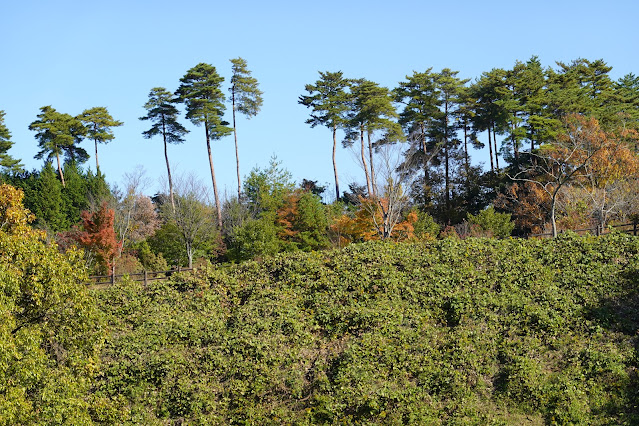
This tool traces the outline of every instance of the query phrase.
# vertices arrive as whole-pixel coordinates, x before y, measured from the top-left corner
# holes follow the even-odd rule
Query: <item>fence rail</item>
[[[140,273],[122,274],[103,275],[91,276],[89,278],[90,282],[85,283],[89,286],[96,286],[109,284],[113,284],[125,277],[129,277],[133,282],[143,282],[145,286],[151,281],[168,279],[173,273],[188,271],[192,271],[194,268],[185,268],[177,267],[179,268],[166,271],[145,271]]]
[[[190,271],[194,268],[185,268],[177,267],[177,269],[173,269],[166,271],[144,271],[140,273],[122,274],[102,275],[90,276],[86,286],[95,286],[113,284],[126,276],[134,282],[143,282],[146,286],[150,281],[163,280],[168,279],[173,273]],[[638,237],[639,233],[639,222],[626,223],[628,224],[613,225],[603,230],[599,227],[571,230],[570,231],[578,233],[592,233],[598,236],[610,233],[610,228],[621,228],[622,232],[628,233]],[[537,237],[550,237],[553,233],[541,233],[537,234],[529,234],[528,238]],[[563,230],[558,232],[560,233],[568,230]]]
[[[598,226],[590,228],[570,230],[578,234],[590,233],[597,236],[604,235],[610,233],[610,228],[619,229],[623,232],[637,236],[639,235],[639,222],[626,223],[628,224],[611,225],[603,229]],[[529,238],[536,237],[552,237],[552,233],[550,231],[549,233],[529,234],[528,236]],[[557,232],[559,233],[566,232],[567,230],[562,230]]]

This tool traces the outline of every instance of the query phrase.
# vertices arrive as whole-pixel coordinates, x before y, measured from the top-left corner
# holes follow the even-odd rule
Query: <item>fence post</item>
[[[147,280],[147,271],[145,268],[144,273],[144,285],[146,288],[148,283]]]
[[[637,236],[637,221],[635,221],[637,220],[633,221],[633,235],[636,236]]]

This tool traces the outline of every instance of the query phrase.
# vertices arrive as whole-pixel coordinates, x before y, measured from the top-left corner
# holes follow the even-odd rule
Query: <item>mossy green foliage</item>
[[[229,267],[210,268],[148,285],[125,283],[97,292],[111,332],[103,358],[104,369],[95,399],[111,403],[94,412],[94,420],[148,424],[167,424],[177,421],[198,424],[635,424],[639,421],[638,335],[639,321],[639,239],[617,234],[599,238],[568,235],[552,240],[448,239],[417,244],[377,242],[354,244],[341,251],[286,254]]]

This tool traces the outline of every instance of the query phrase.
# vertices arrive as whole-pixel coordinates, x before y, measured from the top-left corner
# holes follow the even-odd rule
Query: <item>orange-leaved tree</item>
[[[290,193],[284,197],[283,204],[276,212],[276,223],[278,227],[278,237],[290,244],[292,248],[298,249],[306,251],[323,249],[329,246],[329,241],[327,236],[328,222],[326,208],[321,202],[320,197],[309,191],[299,189]]]
[[[604,161],[606,157],[616,150],[616,138],[614,134],[603,130],[596,119],[592,117],[587,117],[577,114],[570,114],[564,118],[564,129],[554,141],[543,145],[536,151],[530,153],[532,160],[532,166],[525,169],[510,177],[515,181],[521,181],[536,185],[547,194],[550,200],[550,218],[553,236],[557,236],[557,208],[561,191],[570,185],[584,185],[593,179],[593,172],[598,169],[597,165]]]
[[[538,185],[528,182],[515,182],[503,192],[499,194],[494,202],[495,207],[512,213],[513,219],[517,228],[521,232],[538,234],[544,232],[544,227],[548,223],[550,216],[550,195]]]
[[[360,197],[360,208],[351,216],[345,214],[337,218],[330,227],[332,232],[337,236],[340,247],[352,242],[360,242],[374,240],[385,240],[402,241],[414,238],[414,224],[418,221],[418,216],[416,212],[412,210],[402,219],[390,221],[389,216],[388,200],[386,198],[372,197],[368,198]]]
[[[636,208],[638,195],[636,189],[639,176],[639,157],[633,148],[639,138],[636,131],[622,127],[606,132],[606,143],[601,147],[584,167],[583,179],[576,180],[575,191],[582,195],[583,202],[587,207],[587,212],[601,231],[612,218],[623,219],[626,213],[632,213],[631,209]]]
[[[99,265],[101,272],[108,272],[113,271],[115,259],[120,251],[121,242],[117,240],[114,228],[114,210],[108,207],[107,203],[103,202],[95,212],[83,211],[81,215],[82,219],[82,230],[78,232],[75,237],[80,246],[91,252],[95,257]]]

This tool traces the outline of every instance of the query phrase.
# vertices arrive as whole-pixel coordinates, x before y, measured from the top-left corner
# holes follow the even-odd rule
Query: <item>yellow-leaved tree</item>
[[[105,341],[96,306],[84,283],[87,278],[80,251],[72,249],[62,255],[54,243],[47,243],[44,232],[32,229],[28,224],[35,218],[22,204],[23,192],[8,185],[0,185],[0,424],[86,424],[91,422],[90,409],[92,403],[89,398],[92,380],[98,368],[100,342]]]

